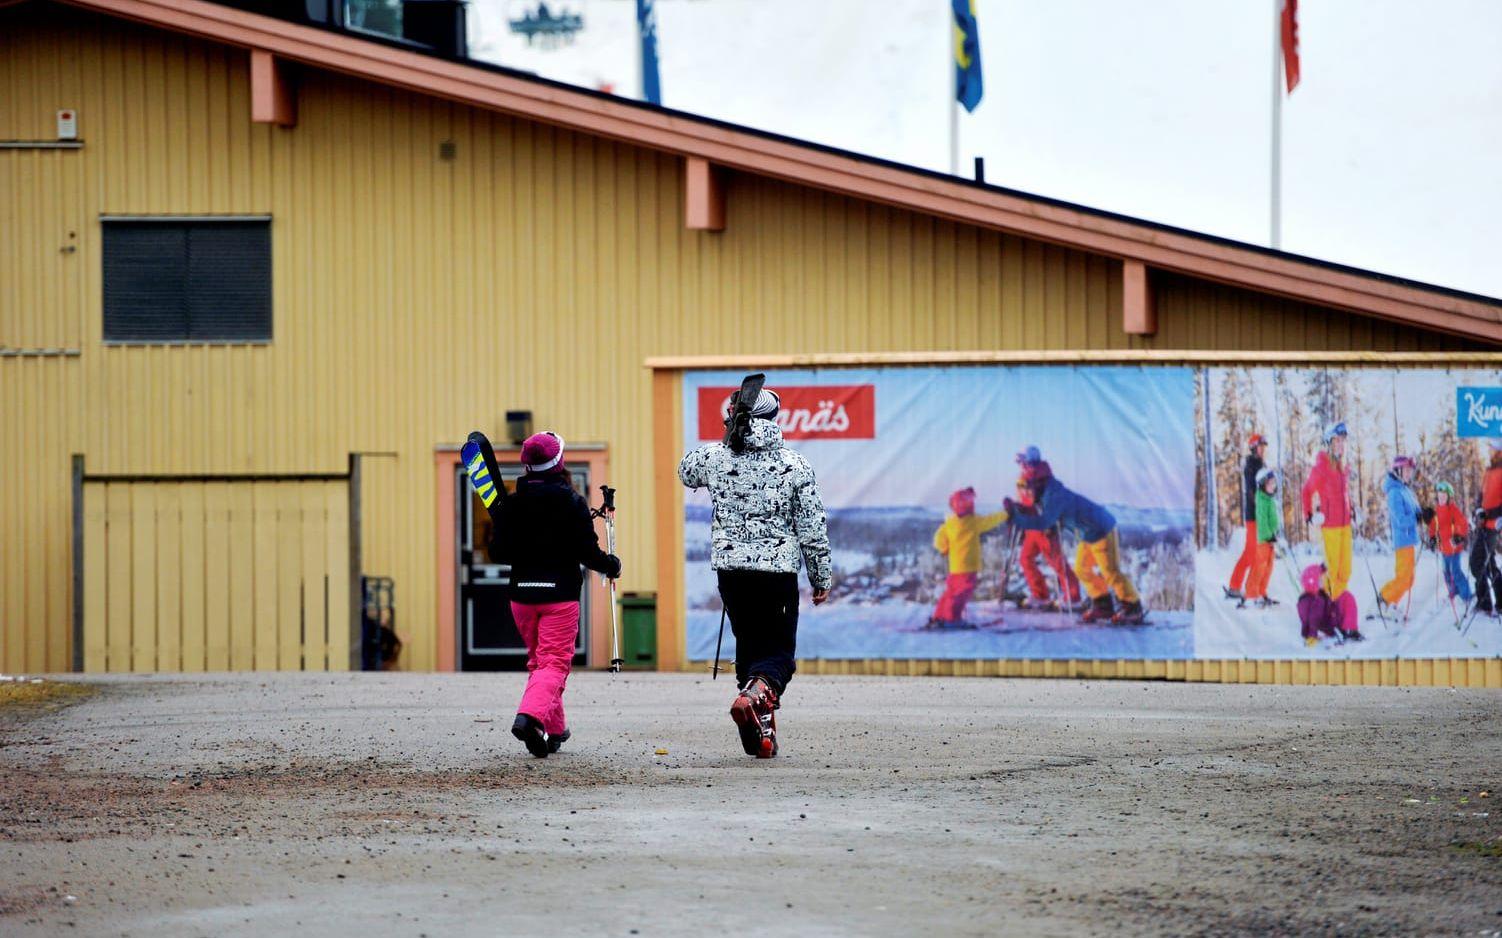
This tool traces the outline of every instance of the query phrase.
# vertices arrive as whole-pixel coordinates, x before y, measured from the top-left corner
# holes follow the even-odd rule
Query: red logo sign
[[[781,398],[781,408],[776,420],[786,439],[872,439],[875,435],[875,385],[867,385],[778,386],[774,389]],[[718,440],[724,437],[724,419],[731,397],[737,389],[729,387],[700,387],[698,391],[698,430],[700,440]]]

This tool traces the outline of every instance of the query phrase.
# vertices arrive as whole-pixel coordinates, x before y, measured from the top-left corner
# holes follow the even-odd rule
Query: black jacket
[[[585,499],[570,486],[566,473],[525,474],[518,482],[515,493],[505,497],[490,548],[491,559],[511,566],[511,599],[526,605],[579,601],[583,582],[581,565],[608,575],[619,575],[621,561],[601,550]]]
[[[1264,466],[1263,460],[1254,454],[1249,454],[1246,458],[1243,470],[1242,495],[1242,522],[1252,522],[1256,520],[1256,493],[1257,489],[1256,476]]]

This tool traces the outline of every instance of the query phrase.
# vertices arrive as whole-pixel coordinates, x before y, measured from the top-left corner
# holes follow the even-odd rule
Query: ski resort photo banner
[[[1083,364],[842,367],[769,371],[766,385],[780,393],[783,439],[813,465],[828,516],[835,586],[826,605],[801,607],[797,655],[809,659],[949,658],[954,659],[1341,659],[1482,657],[1502,654],[1502,623],[1487,612],[1502,584],[1491,521],[1474,514],[1502,502],[1502,373],[1490,368],[1224,367]],[[712,508],[706,491],[684,494],[686,649],[690,660],[713,658],[722,612],[710,556]],[[742,372],[688,370],[683,377],[683,439],[689,448],[722,439],[724,410]],[[724,658],[734,658],[734,640],[726,628]],[[1009,499],[1012,521],[1000,522]]]

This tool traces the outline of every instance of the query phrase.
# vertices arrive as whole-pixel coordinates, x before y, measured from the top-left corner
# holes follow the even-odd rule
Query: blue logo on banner
[[[1502,437],[1502,387],[1457,387],[1457,435],[1462,438],[1487,437]]]

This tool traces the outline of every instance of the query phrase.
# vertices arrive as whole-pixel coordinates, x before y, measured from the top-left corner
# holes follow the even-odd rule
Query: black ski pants
[[[794,672],[799,599],[797,574],[742,570],[717,570],[719,590],[736,643],[735,667],[738,686],[744,687],[752,676],[761,676],[780,696]]]
[[[1498,532],[1477,526],[1468,565],[1474,579],[1477,605],[1484,613],[1502,608],[1502,572],[1498,571],[1494,556],[1498,543]]]

